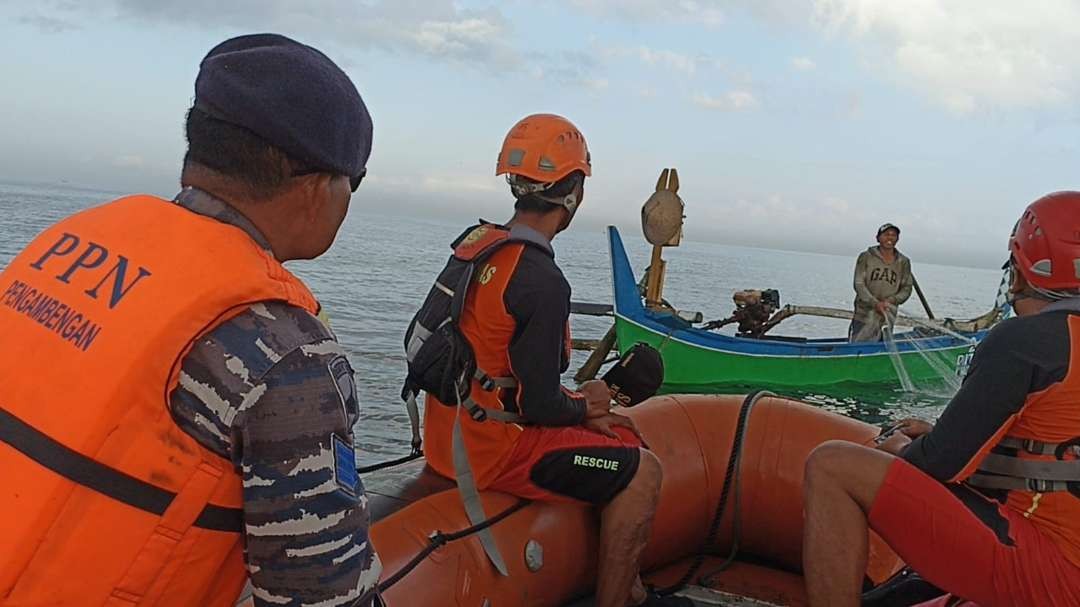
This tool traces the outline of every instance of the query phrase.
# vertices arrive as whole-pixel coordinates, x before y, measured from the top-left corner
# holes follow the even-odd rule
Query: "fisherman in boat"
[[[639,576],[639,560],[647,540],[660,489],[662,471],[658,458],[643,446],[631,419],[612,412],[610,388],[601,380],[586,381],[575,393],[561,386],[560,375],[570,363],[569,307],[571,288],[554,259],[551,240],[569,226],[582,201],[585,178],[591,174],[591,161],[584,136],[570,121],[557,115],[541,114],[524,117],[508,132],[498,157],[496,175],[506,175],[515,201],[515,215],[504,225],[484,223],[467,229],[454,244],[455,257],[467,257],[473,248],[488,250],[468,286],[458,326],[475,356],[476,370],[462,405],[437,398],[428,390],[425,404],[424,453],[431,468],[461,484],[474,478],[476,490],[497,490],[532,500],[592,504],[602,508],[596,601],[598,607],[686,605],[686,598],[660,597],[645,590]],[[472,471],[458,471],[455,465],[455,433],[459,432]],[[486,248],[492,242],[499,242],[493,253]]]
[[[359,416],[352,369],[306,285],[282,266],[282,261],[317,258],[331,246],[362,177],[372,146],[372,119],[350,78],[320,51],[279,35],[259,34],[232,38],[213,48],[202,61],[186,123],[187,150],[181,177],[182,191],[171,201],[144,195],[126,197],[64,219],[34,240],[1,274],[0,319],[5,347],[0,350],[0,467],[6,479],[0,497],[0,605],[233,605],[249,578],[255,605],[373,605],[381,565],[368,539],[369,516],[355,464],[352,430]]]
[[[924,579],[948,592],[981,605],[1080,606],[1080,413],[1077,408],[1080,390],[1080,243],[1080,192],[1059,192],[1034,201],[1024,212],[1010,236],[1010,297],[1018,317],[997,324],[977,349],[961,388],[944,410],[936,425],[908,419],[876,449],[833,440],[814,450],[806,463],[804,569],[811,606],[857,606],[867,557],[867,527],[873,529]]]
[[[896,249],[901,229],[891,223],[887,223],[878,228],[877,235],[878,245],[870,247],[858,256],[854,273],[854,289],[856,294],[853,317],[848,332],[850,341],[878,341],[882,339],[882,331],[884,327],[892,328],[898,307],[910,297],[913,286],[913,277],[910,260]]]

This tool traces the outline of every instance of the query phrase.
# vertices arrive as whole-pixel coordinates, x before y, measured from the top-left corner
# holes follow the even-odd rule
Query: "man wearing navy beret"
[[[356,467],[352,432],[360,414],[352,368],[308,288],[281,263],[318,257],[331,247],[365,171],[372,144],[372,120],[349,76],[318,50],[280,35],[260,34],[231,38],[212,49],[202,61],[186,123],[187,150],[181,177],[182,191],[171,201],[144,195],[126,197],[69,217],[43,232],[1,274],[0,329],[20,355],[0,355],[0,467],[12,482],[0,495],[0,508],[15,520],[0,544],[0,596],[24,605],[138,604],[143,605],[233,605],[248,580],[254,605],[380,605],[376,587],[382,567],[368,539],[369,514]],[[35,380],[43,367],[65,382]]]

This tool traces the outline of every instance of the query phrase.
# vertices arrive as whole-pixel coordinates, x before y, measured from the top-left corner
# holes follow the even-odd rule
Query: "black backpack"
[[[550,251],[550,245],[531,229],[514,227],[509,229],[493,224],[483,223],[464,232],[452,245],[454,252],[439,275],[419,310],[409,324],[404,340],[408,370],[402,391],[402,398],[408,402],[422,391],[432,394],[443,404],[453,406],[468,399],[472,378],[477,378],[484,389],[492,390],[496,387],[494,380],[478,370],[473,349],[458,327],[465,300],[466,293],[475,273],[491,255],[504,245],[516,242],[529,244]]]

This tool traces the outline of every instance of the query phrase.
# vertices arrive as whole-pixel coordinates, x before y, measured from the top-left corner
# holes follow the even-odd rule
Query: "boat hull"
[[[663,391],[668,393],[713,392],[738,385],[802,388],[847,383],[872,384],[894,384],[899,382],[894,363],[887,351],[827,355],[822,352],[836,347],[822,345],[815,354],[753,354],[707,347],[683,340],[671,332],[663,332],[618,315],[615,320],[617,340],[621,351],[641,341],[660,350],[665,366]],[[912,351],[897,354],[912,382],[943,381],[941,370],[951,377],[962,378],[974,349],[973,345],[958,343],[923,352],[935,358],[938,368],[933,367],[920,353]]]
[[[986,331],[964,334],[940,335],[897,334],[894,344],[895,353],[890,353],[888,344],[880,342],[849,342],[845,339],[742,338],[696,328],[672,313],[646,309],[618,230],[608,227],[613,293],[613,305],[618,349],[622,354],[641,341],[658,349],[666,365],[662,390],[667,393],[730,391],[733,385],[801,388],[846,383],[869,384],[897,384],[900,380],[895,363],[899,362],[912,381],[944,381],[963,377],[976,345],[985,336]]]
[[[731,544],[735,499],[738,495],[740,554],[752,557],[754,565],[744,563],[708,582],[715,588],[784,605],[806,605],[799,573],[801,562],[803,465],[809,452],[824,440],[839,438],[868,444],[879,431],[871,425],[782,398],[764,398],[753,407],[744,435],[739,484],[721,522],[716,545],[721,556]],[[533,503],[491,527],[511,574],[503,578],[492,568],[475,536],[451,543],[435,551],[385,594],[391,607],[437,605],[555,607],[589,593],[595,584],[599,511],[586,505]],[[662,494],[642,566],[658,584],[678,577],[702,545],[721,494],[743,396],[658,396],[628,411],[665,467]],[[402,568],[426,545],[433,532],[453,532],[469,526],[456,490],[448,487],[426,496],[416,482],[382,484],[377,476],[364,479],[378,520],[370,535],[384,565],[383,580]],[[899,559],[872,534],[868,577],[879,582],[899,568]],[[487,491],[481,496],[489,517],[513,505],[517,498]],[[393,501],[390,514],[380,507]]]

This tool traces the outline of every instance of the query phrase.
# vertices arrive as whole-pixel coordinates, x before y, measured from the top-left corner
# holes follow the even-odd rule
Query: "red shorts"
[[[641,442],[630,430],[619,427],[613,429],[621,438],[613,438],[579,427],[530,427],[525,428],[519,436],[504,468],[488,488],[539,501],[564,501],[600,504],[608,502],[628,485],[635,474],[639,464]]]
[[[977,603],[981,607],[1012,606],[1064,607],[1080,605],[1080,568],[1065,558],[1057,546],[1026,518],[964,486],[946,486],[898,458],[890,467],[869,514],[870,525],[895,551],[910,566],[929,582],[955,595]]]

